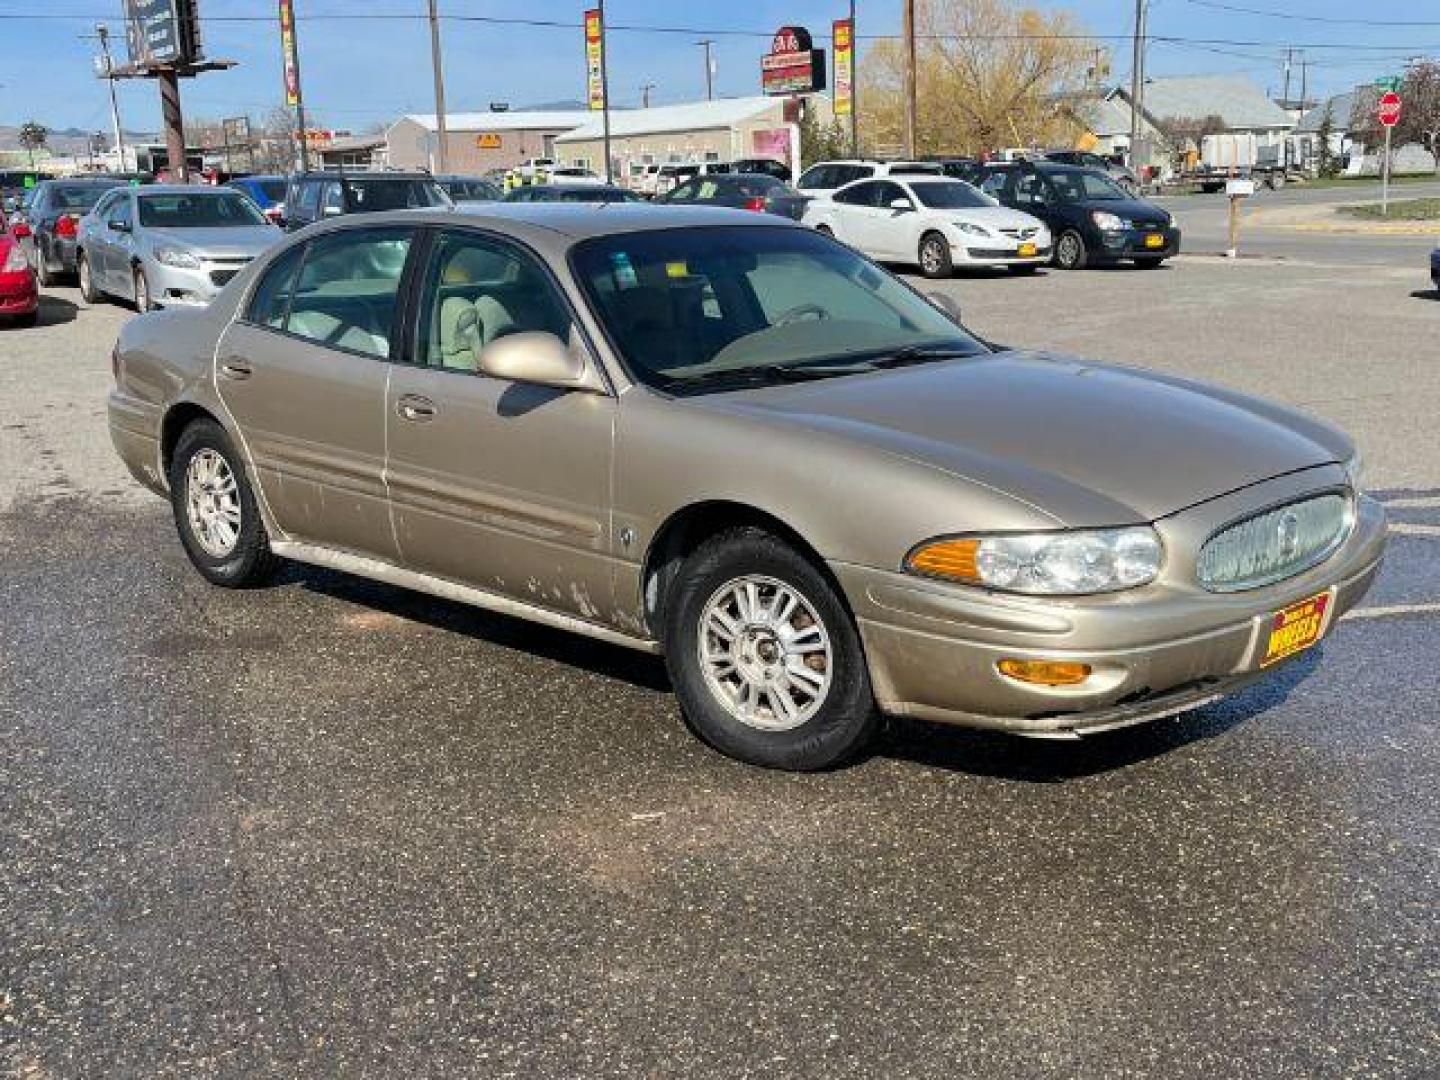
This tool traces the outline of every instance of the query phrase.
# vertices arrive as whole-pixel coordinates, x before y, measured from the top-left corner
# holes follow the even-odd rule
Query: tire
[[[154,310],[155,306],[149,290],[148,281],[141,266],[136,265],[132,269],[132,294],[136,310],[142,313]]]
[[[664,632],[667,667],[688,724],[703,741],[727,756],[762,767],[802,771],[826,769],[852,758],[872,737],[878,718],[858,632],[834,585],[814,564],[777,536],[751,526],[728,530],[706,541],[686,560],[667,599]],[[751,586],[759,609],[752,615],[736,602]],[[771,605],[787,600],[793,601],[789,618],[771,619]],[[727,642],[720,627],[726,622],[737,629]],[[702,657],[702,647],[712,652],[713,662]]]
[[[1039,266],[1035,264],[1022,264],[1018,265],[1012,265],[1008,267],[1011,274],[1018,276],[1029,276],[1033,275],[1039,270]]]
[[[103,298],[103,294],[95,285],[88,257],[80,251],[77,255],[77,272],[81,297],[84,302],[91,305],[100,303]]]
[[[56,284],[57,276],[51,269],[42,244],[37,236],[35,240],[35,247],[36,261],[35,272],[38,285],[43,288],[51,287]]]
[[[210,584],[230,588],[244,588],[261,584],[271,576],[279,561],[272,551],[242,459],[224,430],[211,419],[196,420],[181,433],[168,470],[172,508],[181,543],[195,568]],[[191,512],[192,482],[199,478],[210,486],[208,497],[196,491],[195,514]],[[223,505],[233,513],[223,517],[232,523],[230,529],[217,528],[216,508]],[[209,530],[201,522],[211,523]]]
[[[32,328],[36,326],[38,321],[38,312],[31,312],[18,315],[12,317],[12,326],[21,329]]]
[[[1057,241],[1054,256],[1055,266],[1065,270],[1081,270],[1087,265],[1089,257],[1083,237],[1076,230],[1066,230]]]
[[[922,275],[930,280],[953,277],[953,264],[949,243],[942,234],[935,232],[926,232],[920,239],[917,258]]]
[[[1133,260],[1136,267],[1140,269],[1151,270],[1160,267],[1165,260],[1163,257],[1138,257]]]

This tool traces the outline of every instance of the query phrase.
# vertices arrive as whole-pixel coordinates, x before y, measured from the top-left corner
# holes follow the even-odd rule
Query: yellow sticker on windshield
[[[668,277],[675,278],[681,278],[689,276],[688,266],[687,262],[683,260],[677,261],[670,261],[666,263],[666,272]]]

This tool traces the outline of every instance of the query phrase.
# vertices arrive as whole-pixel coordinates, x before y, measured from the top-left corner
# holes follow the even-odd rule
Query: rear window
[[[357,212],[374,212],[399,209],[431,207],[445,205],[445,197],[434,182],[411,178],[392,177],[359,179],[351,178],[346,180],[351,210]]]
[[[111,186],[99,184],[86,184],[82,185],[57,185],[51,189],[51,203],[54,208],[69,211],[87,212],[93,208],[107,191],[111,190]]]
[[[252,184],[260,190],[264,197],[272,203],[281,201],[285,198],[286,186],[286,181],[279,179],[272,180],[252,181]]]

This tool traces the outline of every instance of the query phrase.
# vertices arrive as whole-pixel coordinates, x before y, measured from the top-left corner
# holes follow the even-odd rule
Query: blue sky
[[[1191,40],[1188,44],[1156,42],[1149,51],[1152,75],[1242,70],[1278,94],[1285,45],[1307,46],[1311,87],[1330,93],[1399,67],[1403,55],[1440,52],[1440,3],[1398,5],[1396,15],[1432,26],[1363,26],[1365,6],[1352,0],[1152,0],[1150,33]],[[432,109],[427,27],[423,20],[377,20],[353,16],[425,12],[425,0],[295,0],[299,16],[339,16],[299,23],[304,86],[309,110],[330,127],[358,129],[405,112]],[[447,21],[444,29],[447,89],[451,109],[480,108],[497,99],[521,104],[582,97],[583,75],[580,18],[587,0],[440,0],[442,13],[570,21],[574,27],[555,29]],[[109,128],[104,86],[91,74],[92,43],[80,39],[100,17],[121,34],[121,0],[0,0],[0,123],[12,124],[32,116],[54,127]],[[203,17],[259,17],[259,22],[206,21],[206,53],[239,61],[236,71],[206,75],[184,86],[185,109],[192,115],[261,114],[281,100],[280,58],[273,0],[200,0]],[[844,0],[753,0],[743,5],[716,0],[606,0],[609,22],[766,33],[784,22],[802,22],[818,35],[843,13]],[[653,102],[691,101],[704,94],[703,66],[695,35],[615,32],[610,36],[612,101],[637,104],[642,82],[656,82]],[[763,37],[716,35],[717,94],[756,93]],[[1095,34],[1121,36],[1130,33],[1134,0],[1073,0],[1067,7]],[[122,84],[121,103],[127,128],[155,128],[159,119],[154,83]],[[900,24],[900,0],[859,0],[861,34],[896,33]],[[1226,10],[1225,5],[1362,23],[1287,20]],[[1114,75],[1125,78],[1130,64],[1128,42],[1114,40]]]

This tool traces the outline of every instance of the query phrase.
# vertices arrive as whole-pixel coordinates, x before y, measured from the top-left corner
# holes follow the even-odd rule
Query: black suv
[[[1054,263],[1062,269],[1079,269],[1089,265],[1129,260],[1141,268],[1153,268],[1180,251],[1181,234],[1167,210],[1129,194],[1102,171],[1052,163],[1025,161],[987,165],[979,183],[982,190],[1004,204],[1045,221],[1054,238]]]
[[[324,218],[345,214],[453,205],[443,189],[429,173],[382,172],[366,173],[310,172],[291,175],[285,195],[281,226],[292,231]]]
[[[127,183],[124,177],[96,177],[44,181],[37,186],[26,204],[24,217],[33,234],[33,256],[37,278],[41,286],[52,286],[61,275],[73,275],[76,270],[76,243],[80,218],[89,213],[107,191]]]

